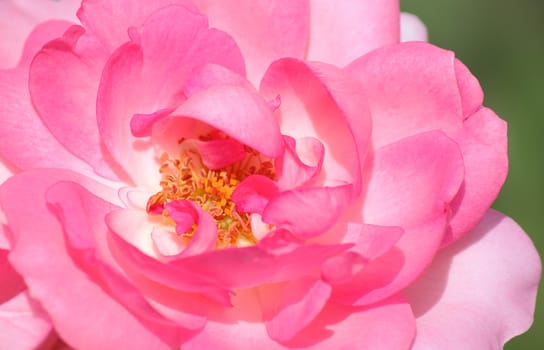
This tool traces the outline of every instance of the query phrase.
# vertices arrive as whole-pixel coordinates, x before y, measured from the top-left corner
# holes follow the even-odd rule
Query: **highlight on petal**
[[[75,15],[80,2],[77,0],[63,0],[61,1],[42,1],[37,3],[22,1],[4,1],[0,2],[0,69],[5,69],[15,67],[21,58],[21,54],[27,38],[37,25],[41,22],[55,19],[76,22]],[[50,36],[51,39],[56,36]]]
[[[196,5],[210,19],[210,25],[230,33],[234,38],[239,46],[246,60],[248,78],[256,87],[268,66],[277,59],[284,57],[304,58],[308,38],[309,14],[308,8],[310,3],[306,0],[277,0],[272,2],[267,0],[195,0]]]
[[[380,47],[398,43],[400,30],[399,25],[399,0],[382,0],[348,1],[335,2],[326,0],[310,0],[310,38],[307,59],[313,61],[320,61],[342,67],[368,52]]]
[[[505,342],[514,336],[526,331],[532,323],[536,297],[541,271],[541,261],[531,241],[516,223],[497,211],[489,210],[484,219],[470,234],[441,251],[428,269],[419,280],[407,289],[405,293],[413,309],[417,319],[417,335],[412,349],[456,349],[460,347],[473,349],[502,348]]]

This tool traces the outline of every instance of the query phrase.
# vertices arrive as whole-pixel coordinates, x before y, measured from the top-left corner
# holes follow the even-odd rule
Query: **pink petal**
[[[33,60],[30,69],[29,88],[33,104],[45,125],[64,147],[93,167],[96,172],[106,177],[114,179],[118,178],[114,169],[115,165],[101,143],[96,122],[96,95],[101,72],[108,54],[99,43],[89,36],[84,34],[85,30],[79,26],[72,26],[61,38],[51,41],[40,50]]]
[[[183,117],[189,117],[206,123],[225,132],[232,137],[269,157],[277,157],[283,152],[283,145],[278,125],[267,102],[256,92],[242,86],[226,85],[218,85],[194,94],[171,114]]]
[[[483,108],[465,120],[464,127],[454,137],[461,149],[465,165],[465,179],[461,190],[452,203],[452,214],[449,231],[443,244],[451,243],[474,228],[482,218],[497,196],[506,178],[508,167],[507,138],[507,123],[501,119],[491,110],[487,108]]]
[[[177,224],[176,214],[181,213],[186,213],[192,215],[192,223],[197,225],[196,231],[185,249],[177,257],[196,255],[215,250],[217,234],[217,227],[215,222],[211,215],[204,211],[197,205],[189,201],[183,201],[177,200],[166,204],[166,208],[171,217]],[[176,232],[179,234],[185,233],[189,227],[183,228],[180,227],[181,233],[176,225]]]
[[[49,315],[55,328],[62,338],[75,348],[82,349],[118,349],[126,346],[135,348],[140,347],[163,349],[169,348],[159,338],[145,327],[129,312],[105,293],[103,289],[89,279],[87,274],[78,268],[67,252],[61,226],[50,214],[45,201],[45,191],[54,183],[65,180],[74,180],[81,183],[90,182],[82,177],[66,171],[54,170],[42,170],[23,173],[12,178],[0,187],[0,201],[12,230],[16,238],[10,257],[14,267],[23,275],[30,291],[40,302]],[[28,208],[32,208],[32,220],[28,220]]]
[[[415,15],[408,13],[404,12],[400,14],[400,30],[401,36],[400,38],[401,42],[414,41],[428,41],[427,29],[423,22]]]
[[[359,79],[368,98],[373,121],[372,138],[372,144],[376,149],[407,136],[435,129],[441,130],[447,133],[462,127],[462,107],[454,65],[454,56],[452,52],[443,50],[426,43],[416,42],[410,42],[379,49],[353,62],[346,70]]]
[[[21,1],[4,1],[0,2],[0,69],[15,67],[20,60],[24,45],[27,38],[36,26],[41,22],[53,19],[75,21],[75,14],[80,2],[76,0],[64,0],[62,1],[45,1],[38,3],[32,3]],[[50,36],[51,39],[56,36]]]
[[[14,270],[8,259],[9,250],[0,249],[0,284],[2,287],[0,290],[0,304],[5,302],[12,298],[26,289],[24,282],[21,276]]]
[[[197,141],[196,143],[199,153],[205,166],[213,170],[221,169],[243,160],[247,154],[243,145],[233,139],[218,139],[220,140],[201,141],[203,142]]]
[[[261,214],[271,199],[278,194],[278,188],[276,183],[267,177],[259,175],[254,175],[248,177],[238,184],[231,197],[232,201],[236,204],[236,210],[240,212],[253,213]]]
[[[355,271],[351,274],[351,278],[342,283],[333,283],[333,292],[332,297],[335,302],[348,305],[368,305],[385,299],[397,293],[414,281],[425,269],[431,262],[441,243],[445,229],[447,213],[443,213],[434,218],[430,219],[417,226],[405,229],[403,235],[394,247],[390,249],[384,254],[360,267],[358,261],[354,260]]]
[[[155,12],[160,9],[172,5],[178,5],[183,6],[193,11],[196,10],[193,4],[188,0],[160,0],[137,2],[130,0],[83,0],[77,15],[84,27],[97,37],[108,50],[112,51],[117,47],[128,40],[127,29],[130,27],[137,27],[143,24],[146,19]]]
[[[365,223],[381,225],[409,227],[426,218],[434,217],[448,210],[448,206],[458,191],[463,179],[464,173],[463,159],[457,144],[441,132],[433,131],[406,138],[375,151],[374,158],[365,165],[368,177],[368,181],[362,209]]]
[[[285,191],[272,198],[262,213],[262,220],[279,228],[285,229],[291,232],[297,237],[302,239],[306,239],[323,234],[334,225],[349,203],[352,196],[353,189],[351,185],[344,186],[313,188]]]
[[[514,221],[491,209],[477,228],[461,240],[441,251],[421,279],[407,289],[406,293],[417,318],[417,334],[413,349],[471,349],[502,348],[505,342],[514,336],[526,331],[532,323],[535,304],[535,299],[541,272],[541,262],[531,241]]]
[[[97,119],[101,136],[107,148],[113,156],[134,179],[136,183],[151,186],[158,182],[157,175],[149,171],[157,167],[145,162],[153,161],[152,151],[147,139],[139,140],[132,136],[130,128],[131,118],[136,114],[152,114],[164,109],[173,109],[186,99],[183,93],[184,85],[195,70],[209,63],[220,64],[236,72],[243,73],[243,61],[240,53],[233,40],[225,33],[212,29],[208,29],[206,18],[179,6],[169,6],[158,11],[148,18],[139,30],[134,28],[130,30],[132,41],[120,47],[110,58],[104,69],[98,93],[97,106]],[[200,108],[208,108],[208,102],[202,101],[203,96],[199,95],[184,112],[202,114],[203,110],[197,113],[195,104],[206,103]],[[213,96],[213,98],[239,98],[231,94],[227,96]],[[250,103],[255,103],[253,97]]]
[[[415,322],[409,304],[398,298],[393,298],[381,304],[368,308],[354,308],[329,303],[313,322],[291,341],[281,345],[270,339],[265,328],[260,320],[260,315],[255,315],[255,310],[259,310],[257,297],[252,298],[249,291],[244,291],[244,294],[233,298],[234,308],[218,320],[210,320],[203,331],[183,345],[188,350],[204,349],[247,350],[258,348],[263,349],[316,349],[409,350],[415,333]]]
[[[231,249],[225,249],[196,256],[188,257],[175,262],[175,266],[179,266],[194,272],[226,288],[244,288],[256,286],[265,283],[272,283],[291,280],[305,276],[315,271],[316,266],[320,266],[324,261],[349,247],[345,245],[302,245],[294,242],[295,238],[286,231],[278,230],[269,234],[255,246]],[[225,273],[225,271],[235,271],[235,273]]]
[[[2,92],[0,96],[0,155],[11,164],[20,169],[28,169],[44,167],[69,168],[84,173],[91,173],[89,166],[71,154],[54,138],[43,124],[32,107],[27,85],[28,75],[24,69],[19,68],[8,71],[0,71],[0,88]],[[56,157],[51,157],[52,153]]]
[[[262,306],[264,307],[263,315],[268,334],[273,339],[279,342],[286,342],[292,339],[303,329],[315,319],[327,303],[332,288],[327,284],[320,280],[306,279],[299,280],[291,281],[279,286],[268,286],[259,288]]]
[[[184,332],[183,325],[164,318],[155,311],[142,293],[123,272],[117,264],[109,248],[107,240],[107,232],[108,228],[104,220],[105,215],[117,207],[93,195],[77,184],[70,182],[59,182],[47,191],[47,199],[51,207],[51,211],[56,215],[63,226],[68,246],[68,252],[74,259],[79,268],[88,273],[94,282],[102,288],[109,296],[127,309],[147,328],[151,330],[164,341],[174,345],[179,343],[179,338]]]
[[[277,96],[281,96],[281,107],[276,111],[283,133],[296,139],[310,137],[320,140],[325,148],[325,155],[322,168],[328,170],[318,178],[318,186],[323,184],[335,186],[348,183],[354,184],[354,195],[358,194],[360,187],[360,162],[364,160],[371,128],[370,119],[365,97],[361,93],[361,86],[344,72],[334,67],[321,64],[308,65],[303,62],[292,59],[283,59],[276,62],[270,67],[262,81],[260,91],[266,99],[272,100]]]
[[[399,2],[392,0],[377,0],[333,2],[325,0],[311,0],[310,5],[310,37],[307,60],[320,61],[338,66],[345,66],[357,58],[374,49],[399,42],[399,12]]]
[[[8,346],[9,349],[20,350],[33,349],[38,348],[48,342],[48,338],[51,337],[52,327],[47,315],[41,308],[38,303],[29,296],[27,292],[21,292],[8,301],[0,304],[0,340],[1,346]]]
[[[482,106],[484,97],[482,88],[476,78],[463,63],[456,59],[454,65],[456,77],[462,104],[464,118],[467,118],[478,111]]]
[[[284,136],[285,151],[282,157],[275,160],[275,168],[278,179],[277,178],[278,187],[283,190],[292,189],[297,187],[306,185],[310,181],[314,180],[321,170],[324,158],[324,154],[325,150],[323,144],[317,139],[309,137],[296,140],[288,136]]]
[[[232,35],[241,49],[246,60],[248,79],[257,85],[269,64],[280,57],[288,57],[303,58],[306,49],[309,23],[308,2],[304,0],[277,0],[272,2],[265,0],[196,0],[195,2],[202,12],[208,16],[211,26],[225,31]]]

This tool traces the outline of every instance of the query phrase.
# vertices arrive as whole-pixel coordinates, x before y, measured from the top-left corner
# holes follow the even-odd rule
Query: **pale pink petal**
[[[66,342],[78,349],[117,349],[125,347],[136,348],[140,347],[160,349],[170,348],[143,325],[124,308],[110,297],[81,270],[77,266],[67,252],[61,225],[49,212],[45,199],[45,191],[56,182],[64,180],[72,180],[85,183],[85,179],[70,172],[57,170],[42,170],[23,173],[13,177],[0,188],[0,200],[11,228],[16,238],[10,257],[14,267],[25,276],[25,281],[33,296],[38,299],[49,315],[56,330]],[[28,208],[32,208],[32,220],[29,220]]]
[[[427,29],[423,22],[416,16],[416,15],[404,12],[400,14],[400,42],[415,41],[428,41]]]
[[[195,2],[202,12],[208,16],[211,26],[225,31],[232,35],[241,49],[246,60],[248,78],[253,84],[258,84],[265,70],[274,60],[284,57],[304,58],[307,42],[309,21],[308,0],[278,0],[274,1],[262,0],[196,0]]]
[[[83,0],[77,15],[86,29],[99,39],[106,48],[111,51],[129,39],[127,32],[128,27],[137,27],[143,24],[148,17],[159,9],[172,5],[180,5],[194,11],[196,9],[190,0],[160,0],[137,2],[130,0]]]
[[[278,230],[270,233],[255,246],[239,248],[225,249],[185,258],[170,263],[170,268],[178,268],[183,271],[187,270],[192,271],[199,276],[226,288],[244,288],[256,286],[265,283],[287,281],[309,275],[315,271],[315,267],[320,265],[330,257],[347,249],[350,245],[318,245],[312,244],[300,245],[293,236],[286,231]],[[225,273],[225,271],[235,271],[235,273]]]
[[[451,205],[452,214],[449,231],[443,244],[448,244],[467,233],[479,222],[498,194],[506,178],[508,169],[507,134],[507,123],[501,119],[491,110],[487,108],[482,108],[466,120],[463,128],[453,136],[460,146],[463,155],[465,166],[465,179],[460,191]]]
[[[96,284],[102,288],[107,294],[130,312],[145,326],[166,342],[173,345],[178,344],[180,336],[184,333],[183,325],[164,318],[155,311],[142,293],[123,272],[117,264],[109,249],[107,238],[107,232],[108,228],[104,220],[105,215],[118,207],[93,195],[80,186],[72,182],[59,182],[49,189],[46,196],[52,212],[56,215],[63,227],[67,243],[67,250],[78,266],[89,275]]]
[[[375,151],[374,156],[364,167],[367,172],[368,180],[362,208],[364,222],[370,224],[409,227],[426,218],[433,217],[448,210],[448,206],[459,190],[464,176],[463,158],[457,144],[440,131],[432,131],[403,139]]]
[[[321,141],[325,149],[325,155],[322,168],[327,170],[317,180],[318,185],[330,185],[335,186],[350,183],[354,185],[354,194],[358,194],[360,187],[360,163],[364,158],[368,144],[368,138],[371,128],[371,123],[366,101],[359,84],[344,72],[334,67],[321,64],[308,65],[304,62],[291,59],[282,59],[274,63],[267,72],[261,84],[260,91],[267,100],[272,100],[278,96],[281,96],[281,106],[275,111],[280,122],[282,133],[297,139],[312,137]]]
[[[296,140],[288,136],[284,136],[285,151],[282,157],[275,160],[275,170],[277,174],[277,179],[278,187],[283,190],[291,189],[305,185],[315,179],[321,170],[324,158],[324,145],[316,138],[308,137]]]
[[[42,22],[53,19],[75,21],[77,20],[75,16],[80,1],[75,0],[47,1],[33,2],[23,1],[0,1],[0,69],[15,67],[21,58],[25,41],[35,26]]]
[[[351,278],[339,283],[334,283],[332,296],[335,302],[348,305],[369,305],[387,298],[397,293],[414,281],[425,269],[431,262],[437,251],[442,240],[446,225],[447,213],[443,213],[434,218],[429,219],[417,226],[405,228],[403,235],[397,243],[384,254],[375,259],[363,264],[362,269],[357,258],[353,261],[355,269],[352,273]]]
[[[417,282],[407,289],[406,294],[417,318],[417,334],[413,349],[501,349],[507,340],[527,330],[532,323],[536,297],[541,271],[541,262],[532,242],[514,221],[491,209],[477,228],[461,240],[441,251],[425,274]]]
[[[294,348],[325,349],[351,349],[372,350],[376,349],[385,350],[409,350],[416,331],[414,317],[408,303],[402,298],[395,296],[381,303],[366,307],[352,307],[329,303],[313,323],[299,334],[289,345]]]
[[[482,106],[484,98],[483,91],[477,79],[462,62],[456,59],[454,65],[456,77],[462,104],[464,118],[467,118],[478,111]]]
[[[263,316],[265,320],[265,325],[268,333],[271,338],[279,342],[286,342],[292,339],[303,329],[312,322],[325,306],[331,293],[331,287],[322,281],[308,278],[286,282],[285,284],[264,286],[259,288],[261,303],[263,307]]]
[[[97,173],[112,179],[118,179],[114,169],[115,165],[101,143],[96,122],[96,95],[102,69],[106,61],[108,52],[93,38],[85,34],[85,30],[79,26],[73,26],[60,38],[52,41],[43,47],[34,58],[30,67],[29,86],[32,102],[37,112],[49,130],[65,148],[92,166]]]
[[[400,31],[399,26],[399,1],[395,0],[338,1],[318,0],[310,0],[310,38],[307,59],[315,61],[319,61],[333,64],[337,66],[345,66],[357,58],[374,49],[399,42]]]
[[[262,215],[262,220],[267,223],[292,232],[297,238],[306,239],[321,235],[334,225],[345,209],[350,203],[353,191],[352,185],[343,185],[345,186],[312,188],[284,191],[273,197],[263,210]]]
[[[47,343],[52,331],[52,327],[47,315],[41,308],[38,303],[29,296],[27,292],[22,292],[7,301],[0,303],[0,343],[4,347],[15,350],[20,350],[35,349]]]
[[[367,96],[373,120],[372,137],[372,145],[377,148],[407,136],[426,131],[437,129],[442,130],[447,133],[456,130],[462,126],[462,103],[459,92],[454,64],[454,56],[452,52],[443,50],[426,43],[416,42],[412,42],[382,48],[362,57],[350,65],[346,70],[359,79]]]
[[[329,303],[316,319],[292,340],[281,345],[272,340],[262,322],[258,307],[260,302],[251,290],[245,290],[233,298],[234,308],[223,314],[220,319],[208,321],[203,331],[183,345],[188,350],[206,349],[244,350],[261,349],[312,349],[319,350],[323,349],[400,350],[409,350],[415,333],[415,321],[409,304],[398,298],[393,298],[383,303],[367,308],[357,308],[338,305]]]
[[[27,85],[28,74],[22,67],[8,71],[0,71],[0,88],[2,92],[0,96],[0,156],[16,167],[22,169],[28,169],[46,167],[68,168],[85,173],[91,173],[92,171],[89,166],[68,152],[50,133],[44,125],[32,107]],[[51,157],[52,153],[56,156]]]

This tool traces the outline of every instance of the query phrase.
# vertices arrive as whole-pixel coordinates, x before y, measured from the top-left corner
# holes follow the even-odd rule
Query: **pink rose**
[[[2,257],[12,294],[25,297],[28,320],[41,320],[39,325],[23,322],[25,331],[34,335],[33,344],[20,343],[20,334],[0,332],[2,342],[25,348],[54,341],[50,326],[63,342],[77,349],[301,349],[424,349],[495,348],[530,327],[541,262],[530,240],[514,222],[489,208],[507,174],[506,124],[482,104],[483,94],[477,81],[452,53],[422,42],[399,43],[400,16],[397,1],[330,2],[326,1],[184,0],[137,1],[86,0],[77,12],[78,26],[57,20],[39,24],[31,33],[17,66],[0,72],[0,156],[13,174],[0,188],[0,204],[3,210]],[[404,18],[406,38],[422,38],[424,27]],[[14,321],[0,313],[2,324]],[[3,298],[2,309],[15,299]]]

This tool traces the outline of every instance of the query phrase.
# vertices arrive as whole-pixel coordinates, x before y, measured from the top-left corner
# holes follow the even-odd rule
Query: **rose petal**
[[[96,121],[96,93],[102,69],[108,54],[94,38],[84,35],[85,31],[81,26],[73,26],[66,31],[63,37],[50,42],[39,51],[32,61],[28,83],[33,105],[47,128],[59,141],[69,151],[92,166],[97,173],[112,179],[117,179],[115,166],[101,142]]]
[[[319,314],[326,304],[331,292],[331,287],[322,281],[309,279],[302,279],[289,282],[283,285],[277,286],[269,286],[259,288],[261,303],[264,307],[263,314],[268,335],[273,339],[279,342],[286,342],[292,339],[304,328]]]
[[[189,0],[159,0],[140,2],[135,2],[131,0],[83,0],[77,15],[86,29],[96,36],[109,51],[113,51],[117,47],[128,40],[127,29],[130,27],[137,27],[143,24],[148,17],[159,9],[172,5],[176,5],[183,6],[192,11],[197,10]]]
[[[15,67],[19,61],[27,38],[39,23],[52,19],[65,20],[76,22],[75,14],[79,5],[79,1],[75,0],[65,0],[63,1],[45,1],[38,3],[32,3],[21,1],[4,1],[0,2],[0,69]],[[53,38],[57,35],[52,35],[47,38]]]
[[[0,329],[3,329],[0,333],[0,344],[9,345],[9,349],[23,350],[39,348],[47,343],[52,332],[52,327],[47,315],[41,308],[38,303],[29,296],[27,292],[23,292],[18,294],[8,301],[0,303]]]
[[[360,192],[360,162],[364,160],[366,152],[371,125],[365,97],[361,93],[360,85],[349,76],[335,67],[315,64],[310,66],[303,62],[292,59],[282,59],[272,64],[262,81],[260,91],[269,101],[279,95],[281,99],[281,107],[276,111],[283,133],[297,139],[312,137],[320,140],[325,148],[325,155],[322,168],[328,170],[316,181],[320,184],[336,186],[350,183],[354,185],[354,196]]]
[[[55,329],[65,341],[76,348],[118,349],[126,346],[136,348],[142,346],[149,348],[165,349],[169,347],[139,322],[133,315],[112,299],[96,284],[91,281],[86,274],[77,267],[66,250],[66,246],[60,225],[49,212],[44,199],[45,191],[54,183],[65,180],[83,183],[90,182],[83,177],[70,172],[59,170],[41,170],[19,174],[11,178],[0,187],[0,201],[12,230],[16,238],[10,257],[14,267],[25,276],[25,281],[33,296],[37,298],[50,316]],[[32,220],[28,220],[28,208],[32,208]],[[111,327],[112,324],[122,324],[123,328]],[[96,337],[96,332],[100,332],[100,337]]]
[[[462,107],[454,65],[454,56],[452,52],[443,50],[426,43],[418,42],[410,42],[378,49],[362,57],[351,64],[346,70],[359,79],[367,96],[373,120],[372,143],[376,149],[405,137],[419,133],[435,129],[441,130],[447,133],[456,130],[462,126]]]
[[[452,203],[451,207],[452,215],[448,232],[445,238],[444,244],[449,244],[468,232],[477,225],[498,194],[506,178],[508,170],[507,131],[506,122],[501,119],[491,110],[487,108],[482,108],[466,120],[463,128],[453,137],[458,143],[461,149],[465,165],[465,179],[461,190]]]
[[[332,227],[349,204],[353,190],[351,185],[343,186],[314,188],[285,191],[273,197],[266,206],[262,214],[262,220],[279,228],[286,229],[293,233],[297,238],[306,239],[323,234]]]
[[[307,60],[318,61],[333,64],[337,66],[345,66],[355,59],[374,49],[399,42],[399,2],[392,0],[372,0],[349,2],[350,1],[334,2],[323,0],[311,0],[310,5],[310,37]]]
[[[527,330],[532,323],[537,289],[541,271],[541,263],[533,244],[516,223],[498,212],[490,210],[476,229],[471,234],[440,252],[424,275],[417,282],[407,289],[406,294],[417,318],[418,331],[413,349],[459,349],[459,347],[472,349],[501,348],[507,340]]]
[[[275,169],[278,177],[277,181],[279,189],[286,190],[291,189],[305,185],[315,179],[321,170],[324,158],[324,154],[325,150],[323,144],[317,139],[309,137],[296,140],[288,136],[284,136],[285,151],[282,157],[275,160]]]
[[[266,69],[271,62],[282,57],[290,57],[303,58],[305,52],[307,40],[307,33],[309,22],[308,3],[304,0],[277,0],[272,2],[265,0],[196,0],[195,2],[202,12],[208,16],[211,26],[226,31],[232,35],[240,47],[246,60],[248,77],[251,82],[257,85]]]

